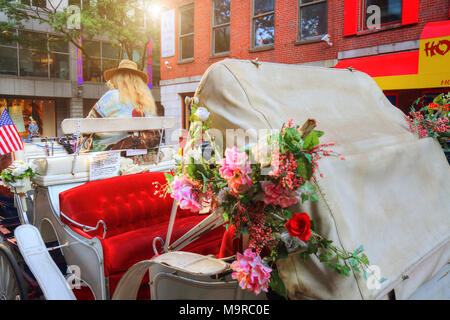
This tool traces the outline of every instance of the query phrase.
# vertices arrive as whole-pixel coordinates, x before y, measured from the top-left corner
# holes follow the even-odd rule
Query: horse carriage
[[[320,129],[326,129],[325,142],[333,141],[348,160],[322,159],[321,166],[324,177],[318,181],[323,202],[299,204],[312,215],[320,231],[343,248],[357,247],[362,240],[367,251],[388,281],[377,288],[369,288],[366,280],[356,275],[344,277],[326,269],[313,257],[303,264],[292,254],[276,264],[290,299],[388,299],[395,293],[396,299],[450,299],[448,270],[450,257],[450,169],[440,146],[430,138],[420,140],[409,131],[400,110],[391,105],[372,79],[363,73],[353,71],[283,65],[253,61],[225,60],[211,66],[203,77],[195,95],[198,105],[207,105],[211,113],[210,118],[218,136],[228,129],[241,129],[247,140],[255,141],[258,129],[279,128],[288,117],[300,122],[315,117]],[[238,281],[232,278],[230,264],[236,252],[243,249],[244,241],[237,241],[226,232],[222,215],[207,208],[198,214],[181,209],[171,197],[158,195],[158,185],[166,183],[164,173],[175,169],[174,149],[161,147],[157,157],[158,163],[150,166],[130,164],[116,152],[67,154],[61,148],[58,154],[48,155],[33,147],[36,153],[25,151],[21,159],[37,167],[31,190],[16,188],[14,198],[20,221],[19,225],[2,221],[3,239],[0,243],[0,299],[26,299],[34,287],[47,299],[266,299],[267,295],[241,290]],[[175,118],[156,118],[131,119],[66,119],[61,126],[66,134],[84,134],[115,131],[165,130],[174,126]],[[216,143],[222,146],[235,144],[236,136]]]

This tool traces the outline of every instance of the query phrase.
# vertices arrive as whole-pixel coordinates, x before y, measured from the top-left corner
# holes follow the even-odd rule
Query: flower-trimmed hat
[[[104,80],[106,81],[110,80],[113,75],[124,70],[131,71],[137,75],[141,77],[141,78],[146,84],[148,82],[148,78],[147,74],[142,71],[138,70],[137,65],[135,62],[127,59],[125,59],[120,62],[118,67],[116,68],[109,69],[104,71]]]

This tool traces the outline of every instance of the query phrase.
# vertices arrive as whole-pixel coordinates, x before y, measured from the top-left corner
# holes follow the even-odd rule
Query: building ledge
[[[264,45],[266,46],[261,46],[253,48],[252,48],[248,51],[251,53],[258,52],[267,51],[275,49],[275,45]]]

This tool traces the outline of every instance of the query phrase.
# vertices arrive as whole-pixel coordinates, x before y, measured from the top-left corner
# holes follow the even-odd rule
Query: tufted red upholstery
[[[103,240],[103,227],[91,232],[84,232],[78,227],[62,216],[61,220],[68,225],[76,232],[86,237],[98,237],[102,243],[104,259],[105,276],[110,278],[111,295],[116,287],[115,279],[120,279],[121,275],[138,261],[149,259],[154,255],[152,245],[153,239],[158,236],[165,240],[173,199],[169,196],[162,198],[154,195],[155,188],[154,181],[165,185],[166,181],[164,174],[156,172],[126,175],[87,183],[60,193],[60,210],[65,215],[78,223],[95,227],[98,221],[103,220],[106,224],[108,230]],[[182,250],[205,254],[218,254],[225,228],[221,227],[206,234]],[[178,209],[172,238],[173,242],[206,217],[184,210]]]

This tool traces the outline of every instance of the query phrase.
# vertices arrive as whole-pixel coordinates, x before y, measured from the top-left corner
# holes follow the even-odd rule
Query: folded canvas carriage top
[[[346,277],[329,270],[314,257],[301,264],[299,256],[291,256],[277,265],[291,298],[367,299],[382,298],[394,288],[397,298],[403,299],[411,296],[417,288],[433,276],[450,260],[450,167],[438,143],[431,138],[419,139],[410,132],[403,113],[391,104],[373,80],[367,74],[346,70],[234,60],[225,60],[211,66],[203,76],[196,93],[200,105],[206,105],[211,111],[212,127],[220,130],[241,128],[245,130],[267,128],[279,129],[288,118],[294,118],[294,123],[301,124],[309,118],[317,119],[318,129],[325,131],[322,142],[336,142],[335,151],[342,152],[346,160],[330,157],[320,160],[321,171],[325,176],[317,181],[323,194],[318,203],[306,202],[300,210],[305,211],[312,217],[319,232],[347,251],[354,250],[362,244],[372,264],[380,267],[381,275],[389,280],[376,289],[369,289],[365,280],[356,274]],[[234,141],[227,141],[228,146]]]

